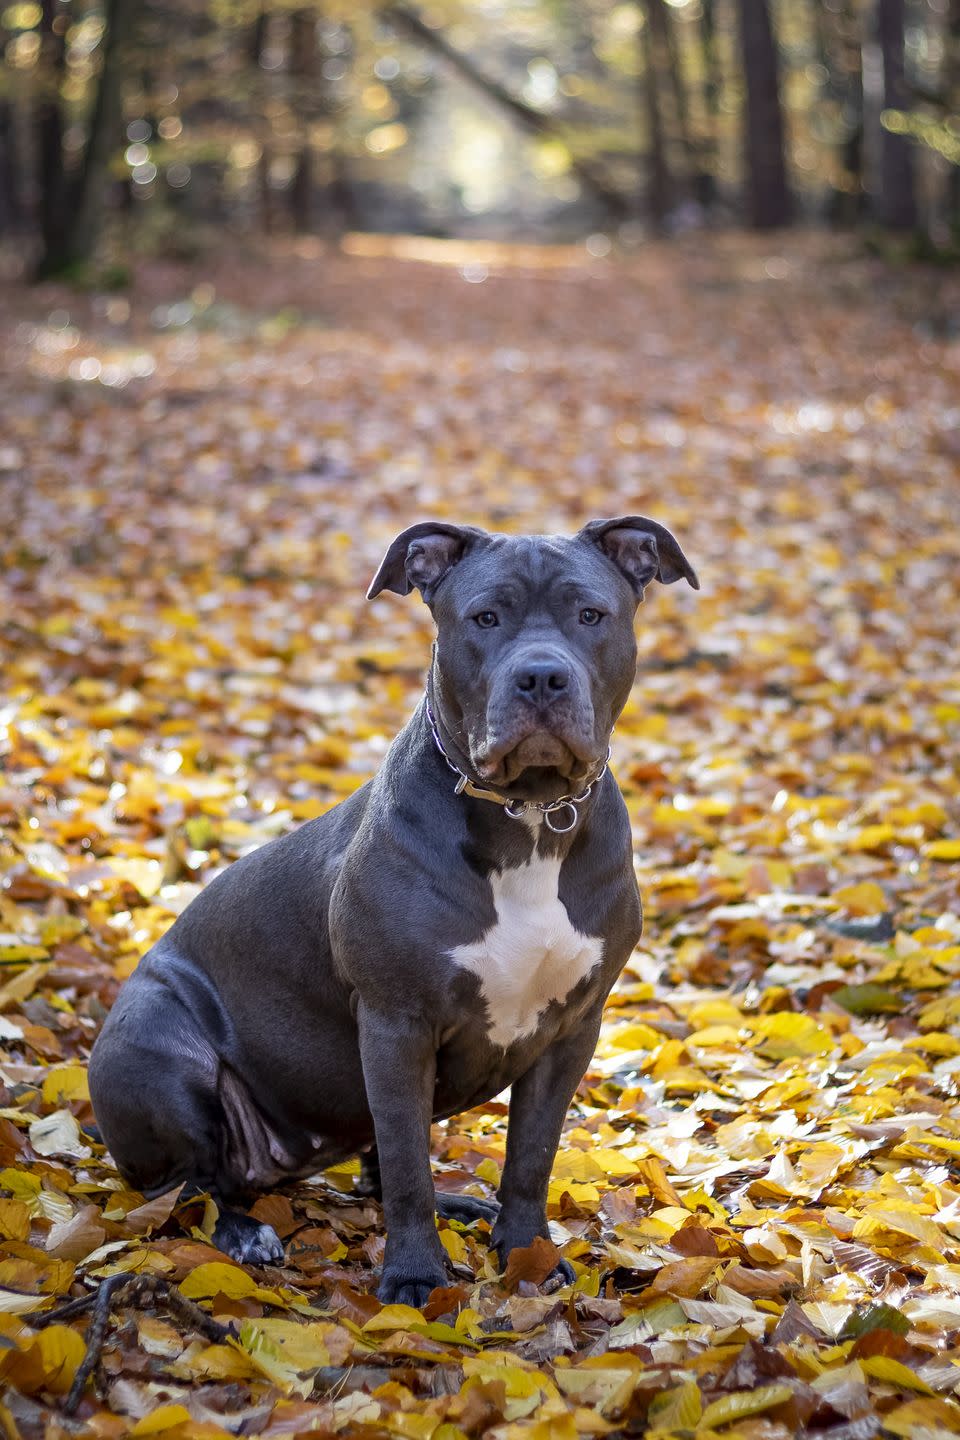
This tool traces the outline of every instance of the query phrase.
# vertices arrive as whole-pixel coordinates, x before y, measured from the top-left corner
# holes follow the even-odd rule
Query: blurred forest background
[[[189,260],[213,235],[362,230],[541,240],[588,239],[594,253],[656,233],[705,226],[781,227],[788,224],[863,227],[876,237],[899,232],[911,253],[953,255],[960,232],[960,0],[538,0],[433,0],[428,4],[335,0],[15,0],[0,10],[0,236],[23,269],[50,276],[84,269],[100,245],[121,279],[128,255],[156,253]]]

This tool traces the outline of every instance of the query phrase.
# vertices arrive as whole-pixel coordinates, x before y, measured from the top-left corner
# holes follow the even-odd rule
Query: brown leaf
[[[80,1208],[70,1220],[52,1225],[48,1235],[46,1247],[48,1253],[59,1258],[76,1261],[84,1259],[103,1244],[106,1234],[98,1207],[92,1203]]]
[[[254,1217],[263,1223],[271,1225],[281,1239],[285,1239],[296,1229],[299,1223],[294,1213],[290,1199],[286,1196],[277,1193],[258,1197],[250,1212]]]
[[[664,1265],[651,1284],[641,1292],[640,1299],[651,1299],[664,1295],[671,1295],[677,1298],[694,1299],[718,1268],[716,1257],[696,1255],[691,1257]]]
[[[683,1201],[667,1177],[664,1167],[655,1156],[637,1161],[637,1170],[640,1181],[646,1186],[652,1196],[662,1205],[682,1207]]]
[[[560,1258],[559,1248],[551,1241],[541,1236],[536,1236],[528,1247],[516,1247],[510,1251],[502,1282],[507,1290],[513,1292],[521,1282],[525,1281],[535,1285],[541,1285],[555,1268]]]
[[[770,1339],[772,1344],[789,1344],[800,1337],[807,1337],[819,1340],[823,1338],[822,1332],[814,1326],[796,1300],[790,1299],[771,1334]]]
[[[719,1256],[720,1252],[714,1235],[702,1226],[695,1223],[687,1223],[670,1238],[670,1247],[685,1256]]]
[[[129,1235],[148,1235],[162,1226],[169,1218],[176,1206],[183,1188],[181,1185],[128,1211],[124,1218],[123,1227]]]
[[[801,1282],[792,1272],[784,1268],[764,1269],[754,1269],[735,1263],[724,1272],[723,1283],[730,1288],[745,1296],[767,1298],[781,1295],[791,1289],[797,1289]]]

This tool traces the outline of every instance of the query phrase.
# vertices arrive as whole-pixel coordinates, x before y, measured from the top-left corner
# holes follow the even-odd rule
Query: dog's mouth
[[[499,742],[489,746],[474,762],[478,776],[487,783],[503,790],[509,790],[515,786],[537,799],[556,798],[583,783],[594,767],[594,758],[567,740],[547,730],[535,730],[518,740]]]

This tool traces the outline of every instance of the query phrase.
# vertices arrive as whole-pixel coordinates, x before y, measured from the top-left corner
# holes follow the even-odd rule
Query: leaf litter
[[[203,274],[145,266],[130,297],[0,293],[5,429],[0,450],[0,653],[0,1382],[7,1435],[190,1436],[396,1435],[415,1440],[565,1440],[618,1433],[663,1437],[942,1436],[960,1433],[960,888],[957,383],[960,351],[935,318],[957,299],[955,279],[886,269],[823,239],[752,240],[654,246],[635,259],[534,264],[530,251],[499,247],[482,284],[466,283],[456,245],[446,265],[332,255],[279,242],[268,266],[226,257]],[[416,699],[429,647],[429,616],[413,602],[362,602],[366,582],[393,533],[428,513],[507,529],[572,529],[593,516],[650,512],[678,531],[705,584],[699,597],[661,592],[638,612],[639,678],[614,741],[613,764],[630,806],[646,920],[643,940],[611,998],[597,1056],[575,1099],[550,1186],[551,1239],[495,1274],[484,1223],[439,1222],[454,1278],[421,1312],[374,1298],[384,1236],[379,1207],[354,1192],[354,1162],[259,1200],[254,1211],[285,1239],[283,1265],[245,1270],[211,1247],[212,1205],[175,1194],[149,1201],[125,1188],[93,1131],[84,1062],[118,986],[201,885],[238,855],[328,808],[370,775]],[[492,1197],[505,1153],[503,1098],[433,1129],[434,1169],[440,1189]],[[60,1411],[85,1355],[86,1317],[38,1328],[27,1319],[114,1277],[123,1281],[98,1366],[72,1423]],[[560,1253],[577,1279],[551,1295],[536,1286]],[[180,1309],[123,1298],[182,1294]],[[188,1303],[228,1330],[200,1333]]]

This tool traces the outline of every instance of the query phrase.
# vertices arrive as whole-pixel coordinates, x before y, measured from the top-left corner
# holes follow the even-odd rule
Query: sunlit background
[[[336,236],[348,231],[591,242],[595,252],[698,226],[865,225],[910,233],[922,247],[950,250],[960,209],[960,12],[954,0],[643,0],[627,4],[598,0],[440,0],[421,6],[352,0],[23,0],[0,10],[0,231],[15,251],[12,263],[51,274],[89,263],[95,252],[121,267],[132,251],[189,260],[215,237],[302,232]]]

